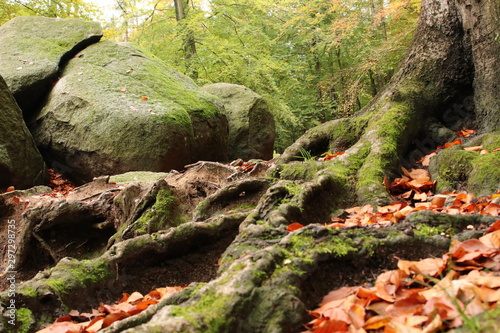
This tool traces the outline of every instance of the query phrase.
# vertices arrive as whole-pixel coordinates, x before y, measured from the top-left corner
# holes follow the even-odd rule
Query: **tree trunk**
[[[110,299],[119,299],[119,293],[137,291],[141,281],[149,281],[155,271],[158,277],[148,285],[153,289],[164,283],[191,283],[187,287],[138,315],[117,322],[102,332],[300,332],[309,319],[307,310],[313,308],[330,289],[366,282],[382,269],[394,267],[393,256],[413,260],[446,252],[451,240],[444,236],[410,236],[404,231],[419,222],[461,233],[467,226],[494,222],[486,216],[453,216],[419,212],[409,216],[405,222],[386,228],[330,228],[324,226],[334,211],[362,203],[381,204],[392,200],[383,183],[384,177],[392,178],[400,174],[400,166],[412,167],[423,154],[441,144],[463,126],[474,126],[481,134],[467,144],[490,146],[500,145],[500,101],[497,95],[500,85],[499,7],[497,0],[424,0],[418,27],[412,46],[386,88],[377,95],[371,103],[352,117],[328,122],[310,130],[285,151],[268,172],[266,178],[252,178],[229,183],[212,195],[208,188],[214,181],[203,181],[205,188],[195,188],[188,201],[203,194],[210,195],[196,206],[189,222],[155,233],[134,237],[115,225],[118,240],[101,256],[91,260],[62,259],[55,267],[40,273],[33,280],[18,285],[17,306],[27,310],[22,323],[33,330],[42,319],[64,314],[68,307],[89,312],[90,303],[103,293]],[[431,165],[438,183],[468,188],[476,193],[495,192],[499,188],[498,152],[474,157],[474,162],[466,167],[462,149],[448,149],[433,158]],[[159,221],[156,203],[120,194],[120,201],[104,194],[98,207],[110,207],[112,221],[134,226],[145,215],[149,221]],[[304,150],[315,156],[328,151],[345,153],[330,161],[296,161]],[[24,219],[40,217],[48,228],[66,219],[57,215],[25,212]],[[291,233],[285,229],[291,222],[299,222],[307,226]],[[50,236],[50,229],[35,228],[39,220],[30,220],[30,226]],[[452,164],[458,160],[457,174],[441,169]],[[177,192],[180,187],[167,178],[168,187]],[[9,297],[4,292],[0,297],[5,310]],[[74,207],[79,212],[89,206],[83,203]],[[180,271],[184,272],[184,278],[175,278]],[[219,171],[232,168],[220,165]]]
[[[176,19],[181,28],[183,36],[183,48],[186,65],[186,74],[195,80],[198,78],[198,72],[194,63],[194,58],[197,54],[196,47],[196,42],[193,30],[188,26],[184,22],[187,16],[189,5],[189,0],[174,0],[175,9],[176,15]]]

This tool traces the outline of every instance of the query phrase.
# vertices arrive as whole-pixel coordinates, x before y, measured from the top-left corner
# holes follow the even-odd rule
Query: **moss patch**
[[[136,228],[135,233],[139,235],[141,234],[152,233],[165,228],[178,226],[187,220],[177,208],[177,200],[176,198],[170,189],[163,189],[158,192],[154,205],[143,214],[136,222]]]
[[[381,204],[389,202],[391,199],[382,183],[384,176],[396,173],[399,161],[400,150],[405,148],[408,143],[409,136],[412,132],[412,126],[415,126],[415,113],[413,109],[404,103],[388,102],[391,107],[387,110],[382,110],[381,115],[377,117],[374,117],[374,121],[370,125],[365,136],[366,141],[371,143],[370,152],[358,173],[358,180],[357,191],[358,197],[361,203],[377,203]]]
[[[64,259],[56,266],[50,270],[50,276],[52,276],[43,282],[53,288],[59,295],[69,295],[73,290],[90,285],[94,285],[108,278],[111,274],[106,260],[88,260]]]
[[[494,193],[500,188],[500,171],[498,167],[500,164],[500,152],[494,152],[486,155],[482,155],[478,152],[468,151],[464,150],[462,146],[454,146],[440,152],[437,156],[431,159],[431,163],[429,169],[433,179],[437,181],[436,191],[440,192],[448,190],[466,190],[478,196]]]

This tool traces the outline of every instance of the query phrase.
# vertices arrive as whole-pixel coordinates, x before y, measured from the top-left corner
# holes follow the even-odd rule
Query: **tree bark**
[[[198,78],[198,73],[193,58],[197,55],[196,46],[196,42],[193,30],[185,24],[184,20],[186,19],[189,7],[189,0],[174,0],[175,9],[176,15],[176,19],[181,28],[183,36],[183,49],[186,65],[186,74],[195,80]]]
[[[411,47],[389,84],[371,103],[352,117],[328,122],[310,130],[284,152],[264,178],[231,183],[199,203],[190,222],[152,234],[146,234],[114,243],[103,255],[91,260],[63,259],[54,267],[18,287],[18,305],[33,310],[25,323],[33,331],[40,319],[63,314],[68,307],[88,312],[89,303],[102,291],[109,291],[115,297],[122,292],[132,292],[139,281],[151,278],[152,271],[163,267],[162,281],[186,281],[190,286],[140,314],[115,323],[102,332],[300,332],[309,319],[307,310],[313,308],[329,290],[370,280],[382,269],[394,267],[393,256],[413,260],[430,256],[438,256],[447,251],[451,239],[444,236],[410,236],[404,232],[418,222],[441,227],[469,238],[471,233],[463,233],[467,226],[492,223],[495,219],[477,215],[455,216],[419,212],[409,216],[404,223],[385,228],[332,229],[324,226],[334,211],[362,203],[381,204],[391,201],[382,180],[399,175],[401,166],[412,167],[423,153],[434,148],[463,126],[474,126],[482,134],[468,144],[500,145],[500,101],[497,97],[500,80],[499,6],[497,0],[424,0],[416,34]],[[500,172],[495,165],[499,152],[480,157],[468,168],[460,171],[460,181],[473,184],[478,191],[499,189]],[[296,161],[305,149],[314,156],[329,151],[346,153],[330,161]],[[180,269],[178,257],[186,268],[194,258],[198,258],[184,280],[168,280]],[[192,280],[197,266],[211,271],[204,279]],[[462,154],[459,148],[434,157],[445,165],[450,163],[439,156]],[[307,226],[293,233],[285,228],[293,222],[299,222]],[[488,182],[481,183],[477,174],[484,165]],[[436,174],[444,179],[450,176],[435,165]],[[9,299],[4,292],[0,298],[4,308]]]

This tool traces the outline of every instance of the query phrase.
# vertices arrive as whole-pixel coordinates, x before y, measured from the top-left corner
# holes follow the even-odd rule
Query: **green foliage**
[[[61,0],[57,1],[47,0],[26,0],[22,1],[4,0],[0,0],[0,25],[13,18],[19,16],[40,16],[66,18],[75,17],[90,19],[94,17],[97,13],[96,7],[82,0]]]
[[[331,0],[277,0],[214,0],[210,1],[186,0],[185,19],[177,20],[172,0],[115,0],[119,16],[104,22],[105,36],[120,41],[133,41],[196,80],[199,85],[220,82],[225,82],[244,85],[262,95],[267,101],[275,116],[278,135],[275,151],[281,152],[309,128],[336,118],[349,116],[362,107],[385,85],[411,42],[420,8],[419,0]],[[20,1],[0,0],[0,22],[4,22],[15,16],[26,15],[97,18],[99,14],[82,1]],[[194,39],[194,49],[187,51],[185,46]]]
[[[196,57],[188,63],[197,67],[197,83],[201,85],[216,82],[226,82],[245,85],[265,97],[276,115],[278,135],[276,150],[281,151],[308,129],[320,123],[352,114],[366,104],[386,83],[411,41],[419,10],[419,1],[392,1],[370,0],[324,1],[286,0],[282,1],[258,0],[249,1],[214,0],[209,3],[194,0],[190,2],[189,11],[182,25],[176,22],[174,9],[170,1],[162,0],[156,3],[156,8],[150,20],[144,22],[132,39],[146,47],[159,57],[171,63],[183,72],[189,72],[183,50],[186,28],[193,33],[196,41]]]

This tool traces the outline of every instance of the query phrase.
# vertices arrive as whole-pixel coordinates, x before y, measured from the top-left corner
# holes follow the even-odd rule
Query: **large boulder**
[[[0,26],[0,75],[2,75],[25,115],[31,115],[48,92],[57,79],[60,66],[70,59],[74,54],[88,45],[97,42],[102,36],[102,30],[99,23],[86,21],[78,19],[63,19],[40,17],[17,17]]]
[[[273,157],[274,144],[276,136],[275,123],[274,118],[268,106],[263,97],[244,86],[240,85],[225,83],[215,83],[203,87],[204,90],[220,98],[225,108],[229,123],[229,158],[234,159],[241,158],[245,160],[254,159],[263,159],[267,160]]]
[[[12,185],[18,188],[22,189],[43,183],[46,179],[46,171],[45,164],[39,152],[36,147],[33,139],[25,124],[19,107],[10,92],[3,78],[0,75],[0,190]]]
[[[131,44],[119,44],[109,41],[103,41],[87,47],[67,63],[49,96],[44,107],[30,126],[35,139],[43,155],[57,167],[68,173],[75,180],[88,181],[97,176],[122,173],[135,170],[164,171],[183,168],[186,164],[199,160],[227,160],[227,149],[228,127],[226,118],[216,105],[216,97],[203,91],[190,79],[143,52]]]

